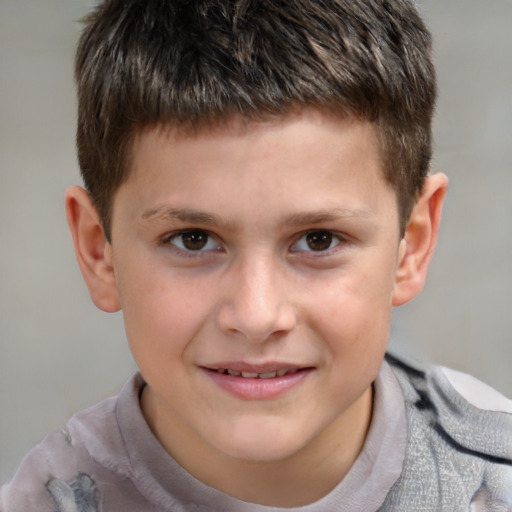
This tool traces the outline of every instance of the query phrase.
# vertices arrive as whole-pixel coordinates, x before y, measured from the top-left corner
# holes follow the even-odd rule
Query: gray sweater
[[[330,493],[315,503],[297,508],[282,509],[243,502],[202,484],[178,465],[153,436],[141,413],[138,399],[145,383],[138,374],[125,385],[117,398],[110,398],[73,416],[62,431],[48,436],[26,456],[11,482],[0,488],[0,512],[178,512],[189,511],[248,512],[416,512],[512,512],[512,402],[485,385],[466,375],[437,367],[410,362],[388,355],[374,384],[375,396],[372,423],[363,450],[347,475]]]

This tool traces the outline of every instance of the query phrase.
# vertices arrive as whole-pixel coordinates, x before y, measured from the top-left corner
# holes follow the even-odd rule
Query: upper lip
[[[257,374],[276,372],[281,370],[294,371],[308,367],[308,366],[299,365],[291,363],[279,362],[270,362],[259,364],[251,364],[239,361],[234,361],[232,362],[224,362],[202,365],[202,367],[211,370],[230,370],[247,373],[259,373]]]

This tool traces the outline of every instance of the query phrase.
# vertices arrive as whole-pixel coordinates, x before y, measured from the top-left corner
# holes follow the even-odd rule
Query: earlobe
[[[69,227],[72,237],[76,256],[81,272],[89,290],[91,298],[96,306],[103,311],[110,312],[118,311],[120,307],[112,258],[112,249],[110,244],[107,240],[97,212],[87,192],[82,187],[74,186],[68,189],[66,193],[66,213]]]
[[[404,304],[416,296],[423,288],[426,278],[428,267],[434,252],[438,235],[444,198],[448,187],[448,178],[443,174],[439,173],[429,176],[426,180],[420,196],[413,210],[405,233],[399,248],[399,259],[397,269],[392,304],[396,306]]]

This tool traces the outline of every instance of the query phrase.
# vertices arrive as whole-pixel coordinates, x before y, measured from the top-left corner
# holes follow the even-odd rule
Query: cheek
[[[174,354],[183,352],[196,334],[208,320],[211,300],[207,291],[215,288],[204,283],[199,287],[197,279],[191,279],[165,271],[158,272],[154,269],[141,270],[136,277],[123,283],[120,294],[127,336],[134,355],[137,360],[137,353],[146,351],[151,347],[160,354]]]
[[[391,313],[391,303],[390,292],[392,285],[390,278],[379,280],[370,274],[362,272],[343,276],[319,287],[313,285],[318,291],[311,290],[309,306],[305,308],[309,311],[309,322],[328,344],[332,353],[347,358],[356,357],[365,352],[371,353],[376,347],[380,347],[387,342],[389,333]]]

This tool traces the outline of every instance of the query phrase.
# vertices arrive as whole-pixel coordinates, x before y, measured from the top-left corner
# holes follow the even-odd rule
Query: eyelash
[[[329,255],[338,248],[338,246],[346,242],[346,238],[339,234],[327,229],[318,229],[314,230],[309,230],[303,233],[292,246],[292,252],[301,252],[315,254],[318,256],[324,256]],[[322,235],[318,241],[321,243],[329,243],[327,248],[316,250],[310,248],[310,250],[304,249],[294,249],[303,239],[307,240],[308,237],[318,236]],[[332,243],[336,240],[337,242],[333,247]],[[309,240],[305,243],[311,242],[313,240]],[[324,238],[326,234],[328,238]]]
[[[201,255],[208,252],[216,252],[220,250],[220,246],[215,240],[211,233],[205,230],[199,229],[186,229],[166,235],[161,240],[161,244],[169,246],[178,253],[193,257]],[[187,248],[183,242],[183,238],[188,235],[191,237],[194,236],[198,237],[205,236],[206,240],[204,246],[199,248],[196,250]],[[181,247],[173,242],[180,239],[181,237]],[[214,242],[216,247],[212,248],[207,247],[211,242]]]
[[[221,248],[219,243],[215,241],[215,237],[207,231],[202,229],[188,229],[175,232],[167,235],[161,239],[161,244],[171,246],[173,250],[187,256],[194,257],[204,255],[204,253],[219,252]],[[291,247],[291,252],[309,254],[308,257],[321,256],[326,256],[332,254],[339,246],[347,241],[345,237],[330,230],[326,229],[317,229],[304,232],[294,242]],[[186,247],[183,239],[188,235],[191,238],[195,237],[198,239],[205,237],[204,245],[194,250]],[[318,250],[302,248],[297,248],[303,239],[307,245],[312,242],[314,237],[318,238],[314,241],[328,246]],[[176,240],[181,240],[181,247],[173,242]],[[215,243],[215,247],[208,247],[211,243]],[[332,245],[334,241],[336,245]],[[200,245],[202,240],[199,240]]]

